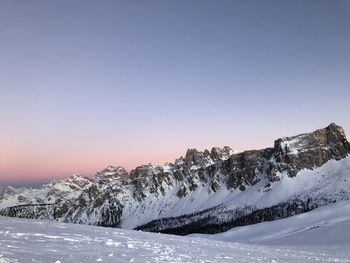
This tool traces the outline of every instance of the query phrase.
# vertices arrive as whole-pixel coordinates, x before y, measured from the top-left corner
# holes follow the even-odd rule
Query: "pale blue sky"
[[[85,1],[11,1],[1,0],[0,5],[0,161],[0,182],[37,180],[67,176],[74,172],[90,175],[109,164],[125,166],[129,169],[143,163],[173,161],[190,147],[205,148],[228,145],[239,151],[270,146],[275,138],[313,130],[335,122],[343,126],[350,133],[349,113],[350,109],[350,1]]]

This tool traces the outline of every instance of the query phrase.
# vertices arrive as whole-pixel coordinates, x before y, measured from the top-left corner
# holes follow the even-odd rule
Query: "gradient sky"
[[[89,176],[108,165],[120,165],[130,169],[138,165],[150,162],[160,164],[184,155],[187,148],[194,147],[201,149],[228,145],[237,151],[272,146],[275,138],[311,131],[335,122],[345,128],[346,134],[350,133],[350,1],[267,1],[75,1],[28,1],[0,0],[0,184],[28,183],[66,177],[75,172]]]

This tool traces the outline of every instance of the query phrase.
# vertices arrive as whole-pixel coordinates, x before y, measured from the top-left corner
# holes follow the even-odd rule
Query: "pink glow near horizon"
[[[34,154],[30,152],[19,154],[21,149],[9,151],[4,150],[5,155],[1,156],[0,165],[0,182],[20,182],[43,181],[48,181],[52,179],[66,178],[73,174],[78,174],[91,177],[98,171],[103,169],[109,165],[117,166],[121,166],[125,168],[129,171],[140,165],[151,163],[159,165],[169,162],[173,163],[178,158],[185,155],[187,148],[191,148],[194,146],[186,147],[174,147],[171,150],[169,144],[169,148],[156,147],[131,151],[118,152],[117,150],[107,149],[101,154],[98,152],[88,151],[82,152],[76,151],[71,155],[67,148],[67,153],[54,151],[50,152],[41,152]],[[229,146],[237,152],[244,150],[243,146],[239,147]],[[211,146],[203,148],[197,147],[198,150],[211,149]],[[251,146],[245,149],[261,148],[263,147],[255,147]],[[213,145],[222,147],[226,145]]]
[[[129,171],[140,165],[151,163],[161,165],[167,162],[173,162],[178,158],[185,155],[187,148],[196,148],[201,151],[205,149],[211,149],[212,146],[206,144],[205,147],[196,147],[192,145],[189,147],[180,144],[156,145],[131,145],[128,147],[123,147],[122,151],[118,151],[118,147],[109,147],[101,148],[95,147],[79,149],[74,149],[64,148],[59,151],[54,149],[50,149],[35,151],[19,147],[10,149],[2,148],[0,155],[0,183],[19,182],[49,181],[52,179],[66,178],[74,174],[78,174],[90,177],[99,171],[110,165],[124,167]],[[264,140],[256,141],[244,139],[241,145],[236,144],[236,146],[226,144],[216,145],[221,147],[227,145],[231,147],[236,152],[253,149],[259,149],[273,146],[273,139],[268,144],[266,138]]]

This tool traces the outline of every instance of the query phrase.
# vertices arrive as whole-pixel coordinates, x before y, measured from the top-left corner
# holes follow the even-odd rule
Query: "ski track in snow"
[[[346,251],[328,250],[320,250],[316,247],[308,247],[304,250],[299,248],[255,245],[227,242],[195,237],[184,237],[169,235],[99,227],[22,219],[0,217],[0,262],[51,262],[55,263],[76,262],[206,262],[269,262],[273,263],[280,262],[350,262],[350,253]]]

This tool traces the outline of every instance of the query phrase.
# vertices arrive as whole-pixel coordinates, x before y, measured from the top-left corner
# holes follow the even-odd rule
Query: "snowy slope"
[[[254,206],[258,208],[262,208],[269,207],[288,200],[298,198],[305,196],[316,199],[320,197],[331,197],[337,200],[345,199],[350,197],[349,191],[350,189],[350,156],[338,161],[332,159],[322,166],[315,169],[304,169],[298,172],[295,177],[290,177],[284,172],[279,174],[280,180],[267,187],[263,187],[267,183],[266,178],[262,178],[262,180],[253,186],[238,195],[234,196],[226,202],[226,207],[249,206]],[[229,203],[234,204],[233,206]]]
[[[216,208],[210,209],[205,213],[201,212],[185,219],[188,224],[209,217],[213,218],[213,223],[219,217],[221,221],[228,222],[233,219],[237,212],[248,214],[252,211],[271,207],[283,203],[292,203],[298,200],[314,208],[320,206],[336,201],[350,199],[350,156],[338,161],[332,159],[322,166],[313,170],[307,169],[302,170],[294,177],[290,177],[285,173],[279,174],[280,180],[266,187],[267,179],[263,177],[260,181],[243,192],[239,190],[228,191],[223,190],[206,197],[205,193],[194,192],[193,194],[197,194],[197,198],[191,200],[187,200],[188,209],[195,205],[205,207],[204,201],[208,201],[208,204],[214,204],[210,200],[215,200],[220,206]],[[154,221],[154,227],[142,229],[152,231],[156,228],[160,230],[170,227],[183,226],[184,222],[175,217],[174,220],[169,219],[169,222],[162,221],[159,227],[160,221]],[[298,212],[294,211],[294,214]]]
[[[53,262],[57,263],[76,262],[184,262],[295,262],[350,262],[350,251],[339,249],[321,250],[316,246],[296,249],[289,247],[262,246],[227,242],[199,238],[185,237],[108,228],[80,225],[65,224],[56,222],[40,221],[0,217],[0,262]]]
[[[193,234],[192,237],[203,237],[216,240],[255,244],[279,246],[292,246],[305,248],[306,246],[310,246],[322,248],[334,248],[338,250],[350,248],[350,201],[343,201],[321,207],[309,212],[276,221],[260,223],[252,225],[234,228],[226,232],[213,235],[207,235]]]

